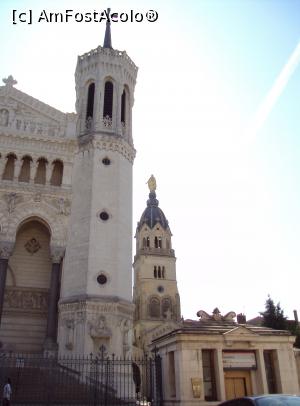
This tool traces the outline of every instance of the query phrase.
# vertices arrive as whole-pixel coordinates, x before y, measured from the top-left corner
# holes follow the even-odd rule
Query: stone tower
[[[132,138],[132,111],[137,68],[125,51],[114,50],[111,42],[110,23],[107,23],[103,46],[79,56],[75,74],[76,87],[77,133],[78,150],[75,156],[72,178],[72,196],[71,214],[67,246],[63,270],[61,296],[59,303],[59,353],[70,354],[97,353],[103,345],[106,351],[121,356],[127,355],[130,348],[129,332],[132,326],[133,313],[132,294],[132,167],[135,154]]]
[[[172,234],[167,220],[156,198],[156,183],[155,179],[152,175],[148,182],[150,191],[147,206],[142,215],[140,220],[137,225],[136,234],[136,254],[134,260],[134,302],[135,306],[134,327],[134,345],[145,352],[152,339],[152,333],[159,327],[168,324],[174,327],[174,324],[179,323],[181,315],[180,306],[180,299],[177,286],[176,273],[176,262],[175,253],[172,247]]]

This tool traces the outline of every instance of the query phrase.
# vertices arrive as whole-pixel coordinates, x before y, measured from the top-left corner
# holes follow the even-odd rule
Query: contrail
[[[289,59],[283,68],[278,76],[269,92],[264,99],[255,115],[253,122],[247,130],[246,133],[247,138],[253,139],[257,133],[263,125],[274,106],[276,102],[286,86],[290,78],[297,67],[300,61],[300,40],[299,42]]]

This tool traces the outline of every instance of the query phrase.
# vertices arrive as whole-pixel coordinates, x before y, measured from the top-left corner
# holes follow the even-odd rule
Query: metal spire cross
[[[108,48],[112,49],[111,32],[110,24],[111,26],[110,19],[110,13],[111,9],[109,7],[107,10],[107,17],[106,26],[105,35],[104,39],[103,48]]]

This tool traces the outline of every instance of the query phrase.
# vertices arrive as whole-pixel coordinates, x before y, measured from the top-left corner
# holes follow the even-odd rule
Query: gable
[[[3,133],[8,135],[24,133],[34,137],[42,138],[63,137],[67,135],[67,125],[72,122],[72,128],[75,129],[76,114],[66,114],[18,90],[12,87],[5,86],[0,88],[0,126]]]
[[[236,337],[236,336],[240,337],[253,336],[257,336],[257,334],[252,331],[248,328],[243,326],[237,326],[231,330],[224,333],[222,334],[227,338]]]

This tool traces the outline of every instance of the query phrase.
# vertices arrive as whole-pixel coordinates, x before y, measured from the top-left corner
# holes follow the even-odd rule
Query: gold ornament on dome
[[[155,192],[156,188],[157,188],[156,181],[155,177],[152,174],[151,176],[147,182],[150,192]]]

